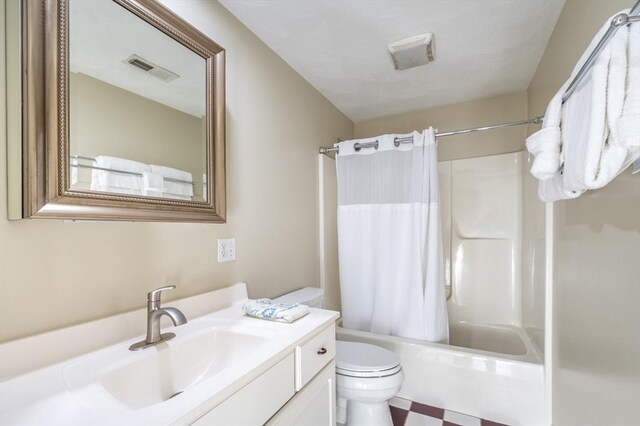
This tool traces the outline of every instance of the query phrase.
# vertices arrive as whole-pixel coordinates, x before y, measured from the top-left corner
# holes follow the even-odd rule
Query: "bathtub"
[[[441,344],[347,329],[339,326],[337,332],[337,340],[369,343],[384,347],[394,352],[400,357],[406,380],[400,392],[399,397],[512,425],[544,425],[544,375],[540,353],[520,327],[501,325],[492,325],[461,322],[450,325],[450,345]]]

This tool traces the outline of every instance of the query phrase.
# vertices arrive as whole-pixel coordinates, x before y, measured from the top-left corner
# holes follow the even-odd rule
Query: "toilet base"
[[[346,413],[347,405],[347,400],[337,395],[336,396],[336,423],[340,425],[346,425],[347,417]]]
[[[393,426],[392,420],[389,407],[388,402],[369,402],[365,403],[352,400],[347,400],[347,412],[346,425],[351,426],[370,426],[374,425],[379,426]]]

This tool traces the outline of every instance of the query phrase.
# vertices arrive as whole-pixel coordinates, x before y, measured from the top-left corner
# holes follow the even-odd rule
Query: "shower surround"
[[[526,153],[518,152],[490,156],[439,162],[443,237],[450,328],[450,345],[440,344],[338,328],[338,339],[371,343],[393,350],[399,355],[407,378],[399,396],[416,401],[511,424],[544,424],[544,381],[542,337],[544,333],[544,210],[527,175],[529,165]],[[332,159],[320,155],[321,189],[321,238],[322,270],[329,308],[340,308],[337,292],[331,285],[333,254],[336,248],[331,246],[335,208],[335,166]]]

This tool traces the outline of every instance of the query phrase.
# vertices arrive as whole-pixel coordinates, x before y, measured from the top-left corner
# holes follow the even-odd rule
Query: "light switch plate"
[[[236,259],[235,244],[235,238],[229,238],[225,239],[217,239],[218,253],[218,262],[224,262],[233,261]]]

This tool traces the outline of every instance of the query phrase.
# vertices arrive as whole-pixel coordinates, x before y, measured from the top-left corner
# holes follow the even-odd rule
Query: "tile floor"
[[[435,407],[399,398],[393,398],[390,402],[390,408],[394,426],[505,426],[503,424]]]

